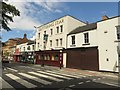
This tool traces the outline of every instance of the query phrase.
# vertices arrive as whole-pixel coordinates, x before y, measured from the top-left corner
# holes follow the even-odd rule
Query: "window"
[[[63,32],[63,25],[59,26],[61,27],[61,32]]]
[[[60,46],[62,46],[62,37],[60,40]]]
[[[44,34],[46,34],[46,31],[44,31]]]
[[[53,29],[49,30],[51,31],[51,35],[53,35]]]
[[[33,46],[32,44],[32,49],[35,50],[34,44]]]
[[[57,55],[55,55],[55,60],[58,61],[59,60],[59,56]]]
[[[39,42],[38,44],[38,50],[39,48]]]
[[[56,39],[56,46],[58,46],[58,39]]]
[[[52,47],[52,40],[50,40],[50,47]]]
[[[40,33],[38,33],[38,39],[40,39]]]
[[[24,50],[25,52],[25,48],[24,46]]]
[[[117,39],[120,39],[120,26],[118,26],[117,29]]]
[[[57,28],[57,33],[59,33],[59,27],[55,27]]]
[[[75,36],[71,36],[72,38],[72,45],[76,44],[75,43]]]
[[[88,33],[84,33],[84,43],[89,43],[89,34]]]

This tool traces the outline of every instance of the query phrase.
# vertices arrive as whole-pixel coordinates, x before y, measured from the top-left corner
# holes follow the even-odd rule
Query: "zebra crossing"
[[[3,76],[4,77],[0,79],[2,82],[2,86],[3,90],[5,88],[16,88],[18,87],[14,87],[16,86],[9,81],[14,81],[16,85],[18,83],[22,86],[26,88],[32,88],[43,87],[47,85],[51,85],[54,81],[54,83],[57,82],[62,82],[66,80],[77,79],[83,77],[83,75],[78,75],[70,73],[72,74],[68,74],[56,71],[52,71],[48,70],[44,71],[40,70],[36,71],[20,72],[16,72],[14,69],[15,73],[12,72],[12,73],[9,72],[4,74]],[[11,68],[8,69],[13,71],[13,69],[9,69]],[[7,77],[9,79],[6,79]],[[5,76],[6,78],[4,78]]]

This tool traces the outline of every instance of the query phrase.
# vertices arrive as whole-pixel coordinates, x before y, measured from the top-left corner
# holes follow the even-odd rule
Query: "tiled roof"
[[[86,31],[89,31],[97,28],[97,23],[93,23],[91,24],[86,24],[88,25],[78,27],[69,33],[68,35],[79,33]]]

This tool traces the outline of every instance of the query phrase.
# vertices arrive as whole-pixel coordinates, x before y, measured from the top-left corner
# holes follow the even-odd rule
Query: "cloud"
[[[13,18],[14,20],[14,22],[10,23],[9,24],[10,28],[12,29],[27,30],[33,30],[34,28],[34,26],[39,26],[44,22],[42,22],[39,20],[43,17],[45,17],[45,15],[48,15],[44,13],[62,13],[62,10],[60,10],[62,5],[61,6],[60,2],[57,2],[59,0],[55,0],[56,2],[45,2],[45,0],[16,0],[18,1],[12,0],[8,0],[8,2],[6,3],[8,3],[15,6],[20,12],[20,16],[18,18],[18,16]]]

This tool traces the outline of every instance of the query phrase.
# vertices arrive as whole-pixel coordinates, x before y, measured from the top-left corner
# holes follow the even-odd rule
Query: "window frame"
[[[72,45],[75,45],[75,35],[74,35],[72,36],[71,37]],[[73,39],[73,37],[74,37],[74,38]]]
[[[84,43],[87,44],[89,43],[89,33],[87,32],[85,33],[84,34]]]

